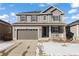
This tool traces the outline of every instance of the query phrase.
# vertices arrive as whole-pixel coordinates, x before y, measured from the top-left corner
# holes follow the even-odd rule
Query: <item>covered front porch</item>
[[[42,36],[41,34],[42,39],[41,40],[45,39],[43,40],[50,40],[48,39],[53,40],[57,40],[55,39],[60,40],[66,40],[66,37],[65,26],[61,25],[52,25],[54,26],[50,25],[52,26],[42,26]]]

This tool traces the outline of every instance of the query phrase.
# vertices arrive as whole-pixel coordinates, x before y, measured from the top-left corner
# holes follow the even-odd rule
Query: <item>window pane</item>
[[[46,16],[44,16],[44,20],[46,20]]]
[[[21,21],[27,21],[27,16],[20,16]]]
[[[31,19],[33,21],[37,21],[37,17],[36,16],[32,16]]]
[[[64,30],[62,26],[52,26],[51,28],[51,32],[54,33],[63,33]]]
[[[54,33],[58,33],[59,31],[58,26],[54,27],[56,26],[52,26],[51,28],[51,32]]]
[[[53,20],[56,21],[60,21],[60,16],[53,16]]]

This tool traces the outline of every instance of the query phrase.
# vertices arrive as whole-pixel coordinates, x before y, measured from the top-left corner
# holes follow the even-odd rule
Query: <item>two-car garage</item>
[[[18,29],[17,32],[17,39],[21,40],[34,39],[34,40],[38,39],[38,29]]]

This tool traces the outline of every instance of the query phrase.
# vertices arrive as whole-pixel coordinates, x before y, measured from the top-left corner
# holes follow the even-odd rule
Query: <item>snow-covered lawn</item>
[[[45,43],[41,43],[42,48],[41,48],[44,53],[49,56],[79,56],[79,44],[78,43],[74,44],[76,43],[63,43],[51,42],[43,42]]]
[[[15,43],[11,41],[5,42],[2,41],[0,44],[0,52],[10,47],[15,44]]]

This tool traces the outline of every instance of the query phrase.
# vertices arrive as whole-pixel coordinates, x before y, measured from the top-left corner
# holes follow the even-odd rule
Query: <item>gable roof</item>
[[[42,11],[40,12],[43,13],[48,10],[52,8],[54,8],[54,11],[57,10],[61,12],[63,15],[64,13],[64,12],[58,8],[54,6],[49,6],[49,7],[45,9]]]
[[[68,26],[72,26],[77,25],[79,24],[79,20],[77,20],[69,24],[68,25]]]
[[[49,7],[40,12],[41,13],[43,13],[48,10],[52,8],[53,8],[53,6],[49,6]]]
[[[55,9],[51,11],[53,11],[57,10],[61,12],[63,15],[64,13],[64,12],[57,8],[53,6],[49,6],[49,7],[41,11],[40,9],[40,11],[36,11],[26,12],[20,12],[15,15],[24,14],[31,14],[29,15],[34,14],[44,14],[44,12],[52,8],[53,8]],[[46,13],[45,12],[45,14],[46,14]]]

